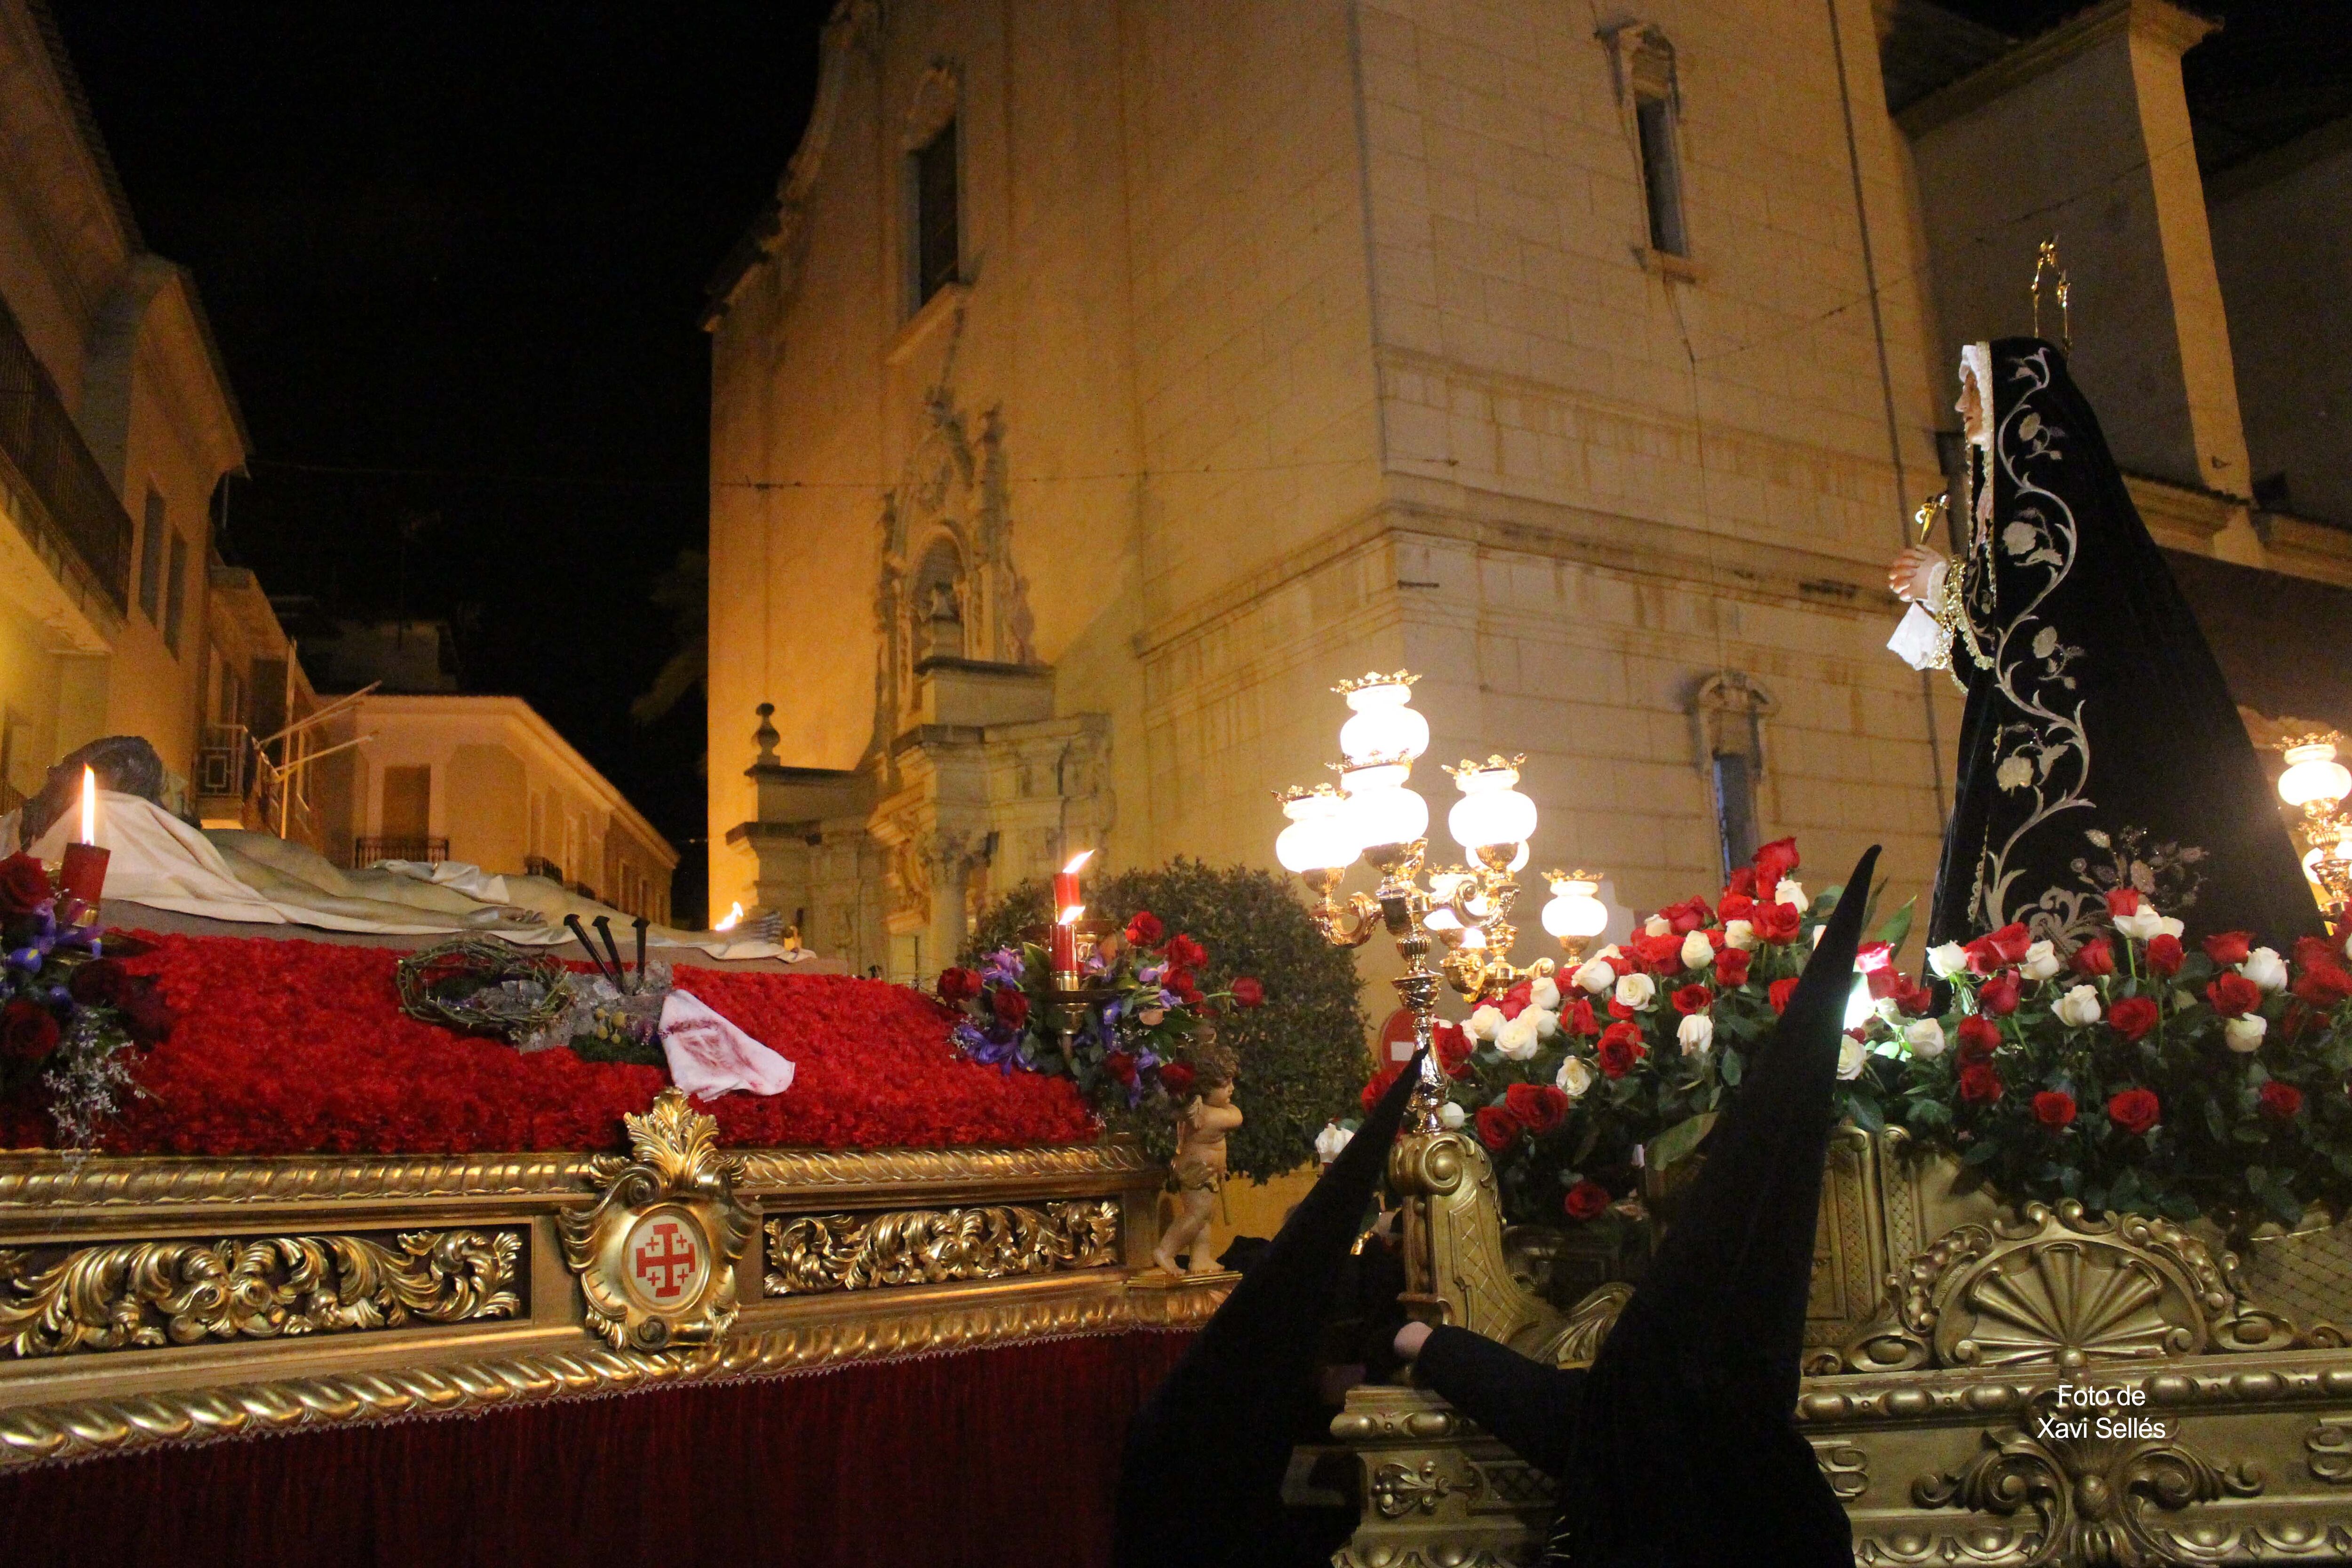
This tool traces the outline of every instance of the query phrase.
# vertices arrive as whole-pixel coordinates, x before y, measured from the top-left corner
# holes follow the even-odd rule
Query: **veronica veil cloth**
[[[2095,418],[2057,346],[2035,337],[1970,345],[1962,364],[1990,405],[1990,430],[1969,446],[1972,479],[1966,550],[1942,587],[1951,671],[1967,690],[1954,813],[1948,827],[1928,940],[1964,941],[2014,921],[2066,948],[2094,933],[2107,889],[2131,888],[2199,933],[2239,928],[2281,939],[2315,928],[2315,911],[2265,778],[2215,659],[2131,500]]]

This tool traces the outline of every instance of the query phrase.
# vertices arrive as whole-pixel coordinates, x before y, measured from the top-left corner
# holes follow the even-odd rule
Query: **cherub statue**
[[[1211,1037],[1197,1046],[1192,1055],[1199,1094],[1188,1103],[1179,1117],[1179,1145],[1171,1165],[1177,1190],[1177,1215],[1153,1252],[1155,1263],[1170,1274],[1183,1274],[1176,1262],[1180,1253],[1192,1252],[1191,1272],[1202,1274],[1213,1270],[1194,1247],[1209,1224],[1215,1199],[1227,1176],[1226,1135],[1244,1122],[1244,1113],[1232,1102],[1238,1061],[1232,1049]]]

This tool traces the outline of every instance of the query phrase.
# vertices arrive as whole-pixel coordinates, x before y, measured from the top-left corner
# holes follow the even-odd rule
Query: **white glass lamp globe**
[[[1347,799],[1327,788],[1293,796],[1286,801],[1283,807],[1291,823],[1277,837],[1276,850],[1278,860],[1293,873],[1343,869],[1356,859],[1356,847],[1342,819]]]
[[[1411,688],[1401,681],[1360,687],[1345,695],[1353,714],[1344,724],[1339,737],[1343,753],[1351,764],[1360,765],[1374,759],[1409,762],[1423,753],[1430,739],[1427,720],[1410,707]]]
[[[2334,804],[2352,793],[2352,772],[2336,760],[2336,747],[2331,742],[2322,741],[2292,747],[2284,752],[2287,767],[2278,782],[2278,792],[2286,804],[2300,808],[2315,803]]]
[[[1349,837],[1359,853],[1386,846],[1408,845],[1425,837],[1429,816],[1426,805],[1418,794],[1400,784],[1349,794],[1343,825]]]
[[[1456,772],[1456,784],[1462,795],[1449,813],[1448,828],[1458,844],[1475,857],[1481,848],[1508,845],[1521,846],[1519,864],[1524,864],[1524,845],[1533,837],[1537,824],[1537,809],[1533,802],[1515,788],[1519,776],[1516,766],[1506,765],[1467,766]]]
[[[1608,924],[1608,909],[1596,896],[1599,883],[1580,878],[1554,878],[1550,884],[1554,896],[1544,907],[1540,917],[1546,932],[1555,937],[1589,939],[1600,935]]]

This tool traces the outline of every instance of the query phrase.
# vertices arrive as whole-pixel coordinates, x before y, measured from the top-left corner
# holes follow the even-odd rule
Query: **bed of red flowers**
[[[658,1067],[580,1061],[567,1047],[524,1054],[499,1041],[462,1035],[405,1016],[394,988],[396,952],[295,941],[178,936],[152,937],[153,951],[123,962],[133,973],[152,975],[177,1018],[170,1037],[135,1062],[136,1095],[98,1142],[109,1152],[229,1156],[326,1152],[439,1153],[622,1148],[622,1115],[644,1110],[669,1080]],[[1068,1079],[1002,1072],[959,1058],[949,1039],[953,1016],[934,1001],[905,987],[845,977],[725,973],[679,966],[677,983],[797,1064],[794,1084],[781,1096],[729,1095],[705,1105],[728,1144],[848,1148],[1090,1142],[1097,1127]],[[57,1142],[47,1114],[30,1098],[0,1104],[0,1147],[42,1147]]]

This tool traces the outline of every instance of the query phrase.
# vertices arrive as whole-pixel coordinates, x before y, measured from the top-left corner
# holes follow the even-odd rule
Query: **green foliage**
[[[1354,1109],[1366,1069],[1366,1023],[1358,1003],[1358,980],[1352,958],[1320,937],[1286,878],[1245,867],[1216,868],[1181,858],[1166,867],[1090,879],[1086,886],[1089,917],[1125,922],[1147,910],[1162,921],[1168,934],[1188,933],[1209,951],[1201,983],[1211,993],[1227,991],[1237,977],[1255,977],[1265,986],[1265,1003],[1255,1009],[1225,1011],[1216,1021],[1220,1039],[1234,1049],[1241,1061],[1234,1098],[1247,1120],[1228,1140],[1230,1169],[1261,1182],[1296,1168],[1311,1157],[1313,1139],[1327,1122]],[[982,916],[963,957],[972,966],[996,949],[1020,946],[1022,929],[1045,922],[1049,889],[1040,881],[1017,886]]]

